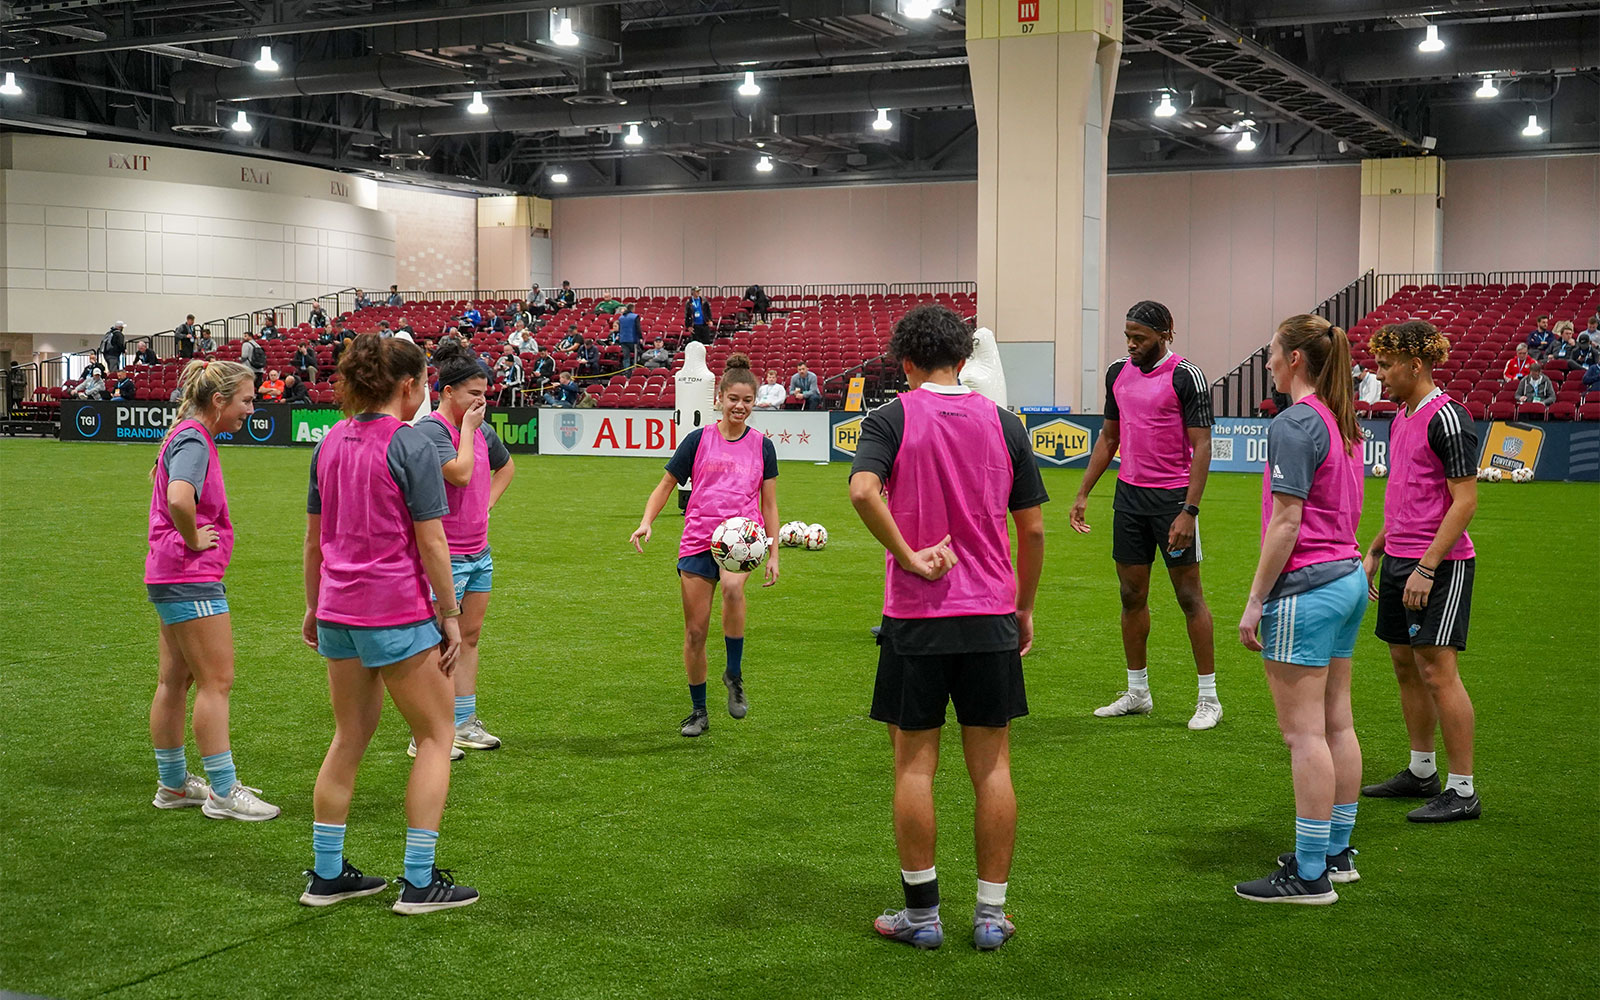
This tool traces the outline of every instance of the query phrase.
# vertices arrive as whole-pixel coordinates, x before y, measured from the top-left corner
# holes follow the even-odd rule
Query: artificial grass
[[[1430,827],[1405,823],[1406,803],[1363,800],[1355,837],[1362,877],[1333,908],[1265,907],[1235,899],[1231,883],[1264,874],[1293,840],[1290,771],[1257,658],[1238,645],[1236,625],[1257,553],[1259,479],[1214,475],[1201,516],[1225,721],[1214,732],[1187,732],[1196,687],[1181,617],[1160,573],[1152,588],[1152,717],[1102,720],[1089,714],[1123,687],[1108,480],[1090,504],[1088,538],[1066,527],[1077,471],[1046,471],[1048,544],[1034,652],[1025,660],[1032,714],[1014,726],[1012,756],[1022,815],[1009,904],[1020,934],[998,954],[973,953],[966,931],[972,905],[971,796],[952,723],[938,784],[946,948],[931,955],[876,939],[870,918],[901,903],[889,817],[890,757],[883,727],[868,720],[883,555],[848,507],[845,466],[782,465],[779,514],[824,523],[832,536],[825,552],[784,550],[779,586],[752,590],[745,667],[751,716],[728,720],[714,679],[710,734],[690,741],[675,731],[687,708],[674,560],[680,519],[669,506],[644,557],[627,545],[659,461],[518,455],[518,478],[492,519],[497,584],[485,633],[479,712],[506,746],[456,764],[438,858],[484,896],[471,908],[405,920],[388,913],[392,893],[316,911],[296,905],[310,861],[310,790],[333,726],[321,661],[299,641],[306,450],[224,449],[237,546],[228,581],[238,662],[231,728],[240,777],[285,811],[268,824],[225,823],[148,806],[156,778],[146,719],[155,676],[156,618],[140,583],[152,446],[0,441],[0,549],[10,590],[0,685],[0,988],[56,996],[734,997],[899,996],[1578,996],[1600,991],[1595,860],[1600,844],[1600,689],[1593,626],[1600,558],[1593,484],[1486,485],[1473,533],[1480,555],[1465,678],[1477,708],[1481,821]],[[389,709],[360,774],[346,851],[368,873],[400,873],[406,731]],[[1386,650],[1370,633],[1371,610],[1356,661],[1355,710],[1369,781],[1389,776],[1409,759]],[[1364,538],[1380,516],[1382,483],[1368,482]],[[713,623],[712,678],[723,658]]]

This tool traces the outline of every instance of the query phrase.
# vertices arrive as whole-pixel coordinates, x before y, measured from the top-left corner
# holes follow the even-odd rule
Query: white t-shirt
[[[783,386],[775,383],[759,385],[756,395],[755,407],[760,408],[778,408],[783,405],[786,394]]]

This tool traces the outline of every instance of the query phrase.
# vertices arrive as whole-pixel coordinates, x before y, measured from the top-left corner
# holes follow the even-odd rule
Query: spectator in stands
[[[577,350],[580,374],[593,376],[600,374],[600,351],[598,341],[590,340],[580,344]]]
[[[85,377],[91,373],[95,373],[103,380],[107,373],[107,368],[90,351],[86,367],[83,373]]]
[[[584,342],[583,336],[579,333],[576,325],[570,325],[567,333],[556,346],[555,351],[560,352],[573,351],[581,347]]]
[[[744,301],[751,303],[751,311],[760,317],[763,322],[767,320],[771,304],[770,299],[759,284],[753,284],[744,291]]]
[[[115,322],[103,337],[100,346],[100,353],[103,361],[110,371],[115,371],[121,369],[125,347],[125,339],[124,335],[125,323],[119,320]]]
[[[525,303],[525,309],[533,316],[537,317],[543,315],[547,308],[545,296],[538,284],[534,284]]]
[[[1504,379],[1509,382],[1518,382],[1529,373],[1533,360],[1529,355],[1529,349],[1527,343],[1519,343],[1516,347],[1516,352],[1513,358],[1506,363],[1503,373]]]
[[[305,382],[293,375],[287,375],[284,380],[284,390],[282,398],[282,402],[289,405],[308,405],[312,402]]]
[[[517,400],[517,394],[523,385],[524,373],[520,359],[514,349],[509,344],[504,346],[502,354],[496,362],[494,370],[495,377],[491,382],[497,382],[500,387],[496,402],[500,405],[510,405]]]
[[[757,390],[754,408],[764,410],[776,410],[782,407],[785,397],[783,386],[779,384],[777,371],[773,369],[767,369],[765,377],[765,381]]]
[[[1354,389],[1357,402],[1369,404],[1379,402],[1382,397],[1382,387],[1375,375],[1358,363],[1353,366]]]
[[[1517,404],[1538,403],[1547,407],[1556,400],[1555,388],[1549,378],[1543,374],[1540,364],[1536,361],[1531,364],[1529,374],[1519,382],[1515,396]]]
[[[104,400],[109,398],[105,383],[99,372],[92,368],[85,372],[84,376],[73,393],[74,398],[84,400]]]
[[[426,359],[431,363],[438,347],[434,338],[425,338],[421,345]]]
[[[193,314],[189,314],[184,322],[174,330],[176,355],[179,359],[187,360],[193,357],[195,352],[195,318]]]
[[[200,328],[198,340],[196,346],[199,353],[203,356],[210,356],[216,352],[217,346],[208,328]]]
[[[649,369],[664,369],[670,367],[672,360],[672,353],[665,349],[663,338],[657,337],[652,348],[644,353],[643,366]]]
[[[398,291],[397,286],[392,284],[389,290],[389,294],[386,300],[386,305],[393,307],[401,307],[405,304],[403,298]]]
[[[269,371],[267,375],[258,388],[258,394],[263,402],[276,402],[281,401],[285,390],[285,384],[278,370],[274,369]]]
[[[475,330],[483,325],[482,315],[476,306],[470,306],[464,312],[461,318],[465,322],[470,324],[472,329]]]
[[[259,338],[263,341],[269,341],[279,339],[280,335],[277,323],[277,318],[275,312],[269,312],[259,333]]]
[[[684,328],[692,331],[693,338],[709,345],[714,338],[711,327],[714,320],[708,301],[701,296],[701,288],[694,286],[685,305],[685,313]]]
[[[138,344],[134,360],[136,364],[151,366],[158,366],[160,361],[149,340],[140,340]]]
[[[1590,317],[1587,321],[1586,329],[1580,336],[1586,333],[1592,344],[1600,344],[1600,314]]]
[[[1586,367],[1582,380],[1582,385],[1585,392],[1593,391],[1600,387],[1600,359],[1593,361]]]
[[[1549,317],[1547,313],[1536,317],[1536,328],[1527,335],[1526,347],[1535,360],[1543,360],[1553,345],[1553,336],[1549,328]]]
[[[1600,359],[1600,349],[1597,349],[1596,340],[1600,338],[1585,331],[1585,333],[1579,334],[1575,345],[1568,355],[1569,364],[1578,367],[1588,367]]]
[[[376,332],[380,338],[388,338],[394,336],[394,332],[391,328],[387,320],[380,320],[378,328]]]
[[[258,343],[250,332],[246,331],[243,336],[240,352],[240,363],[247,365],[255,372],[256,388],[258,392],[266,369],[266,356],[264,348]]]
[[[796,373],[790,378],[789,389],[790,397],[802,401],[804,410],[819,410],[823,408],[823,397],[820,392],[816,374],[809,371],[807,365],[803,362],[797,366]]]
[[[354,307],[356,311],[372,307],[373,304],[371,300],[366,294],[363,289],[357,288],[355,291],[355,303]]]
[[[526,372],[528,381],[534,389],[542,389],[556,377],[556,362],[549,351],[540,351],[532,366],[531,371]]]
[[[312,308],[308,320],[311,327],[316,330],[324,330],[329,326],[328,318],[321,303],[315,303]]]
[[[1560,320],[1552,327],[1553,341],[1550,350],[1546,356],[1550,359],[1566,359],[1576,346],[1573,321],[1568,320]]]
[[[136,400],[136,387],[130,371],[124,371],[115,376],[115,388],[111,398],[129,401]]]
[[[519,352],[526,350],[527,337],[523,323],[519,320],[512,325],[507,337],[507,344]]]
[[[314,383],[318,380],[318,359],[316,353],[308,343],[301,343],[292,357],[290,364],[298,373],[303,380]]]
[[[569,408],[577,406],[582,400],[586,393],[582,386],[574,381],[570,372],[562,370],[558,377],[558,383],[545,393],[543,399],[546,406]]]
[[[563,280],[561,288],[554,298],[558,309],[568,309],[574,307],[576,300],[576,294],[571,286],[570,281]]]
[[[316,339],[317,344],[326,346],[335,343],[346,335],[347,331],[342,328],[336,331],[332,325],[317,332]]]
[[[624,304],[616,320],[616,338],[622,349],[622,364],[625,369],[635,365],[642,340],[642,328],[641,321],[632,304]]]

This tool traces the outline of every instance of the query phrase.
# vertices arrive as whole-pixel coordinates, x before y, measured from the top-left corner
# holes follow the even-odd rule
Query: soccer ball
[[[1518,483],[1523,483],[1530,482],[1534,478],[1532,469],[1527,467],[1522,467],[1513,471],[1512,476],[1512,481]]]
[[[1374,463],[1371,469],[1372,476],[1376,478],[1383,478],[1387,476],[1388,471],[1387,466],[1382,463]]]
[[[803,542],[803,537],[805,530],[808,526],[806,522],[800,521],[792,521],[784,524],[780,527],[778,539],[781,545],[788,547],[799,547]]]
[[[1481,482],[1488,480],[1489,467],[1482,467],[1477,470],[1477,479]]]
[[[747,573],[753,570],[765,560],[770,548],[770,542],[762,526],[754,520],[744,517],[732,517],[717,526],[712,533],[710,549],[713,559],[723,568],[732,572]]]
[[[806,527],[803,534],[803,545],[809,550],[820,550],[826,546],[828,539],[828,532],[822,525],[813,523]]]
[[[1503,477],[1503,473],[1499,468],[1493,467],[1489,467],[1486,472],[1485,478],[1487,482],[1496,483],[1502,481]]]

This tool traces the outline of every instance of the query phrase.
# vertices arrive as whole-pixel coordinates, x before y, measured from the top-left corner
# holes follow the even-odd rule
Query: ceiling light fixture
[[[254,67],[259,71],[266,72],[277,72],[280,68],[279,64],[273,59],[270,45],[262,45],[260,51],[260,58],[254,63]]]
[[[1156,117],[1170,117],[1176,114],[1176,109],[1172,102],[1170,93],[1163,92],[1161,96],[1160,102],[1154,111]]]
[[[568,182],[568,176],[563,169],[557,168],[549,175],[549,179],[552,183],[559,184],[564,184]]]
[[[1482,82],[1481,86],[1473,93],[1475,97],[1481,99],[1488,99],[1498,96],[1499,90],[1494,81],[1493,77],[1485,77]]]
[[[925,19],[931,16],[935,7],[933,0],[905,0],[902,7],[903,13],[908,17],[915,19]]]
[[[481,92],[474,92],[472,101],[467,107],[468,112],[474,114],[486,114],[489,110],[487,105],[483,100]]]
[[[16,83],[14,72],[5,72],[4,85],[0,85],[0,95],[9,96],[20,96],[23,92],[22,88]]]
[[[757,171],[765,173],[773,171],[773,165],[770,156],[764,155],[759,158],[755,168]]]
[[[245,110],[238,111],[236,120],[232,123],[231,128],[234,132],[247,133],[253,131],[253,127],[247,118]]]
[[[623,139],[624,144],[631,146],[637,146],[642,144],[644,140],[640,134],[638,123],[629,124],[629,130]]]
[[[737,89],[738,94],[745,97],[754,97],[760,94],[762,89],[756,81],[754,71],[745,71],[743,82]]]
[[[1252,132],[1246,131],[1241,133],[1236,149],[1242,152],[1247,152],[1255,149],[1257,145]]]
[[[1545,130],[1539,123],[1536,114],[1529,114],[1527,125],[1521,130],[1521,134],[1526,137],[1536,137],[1543,134]]]
[[[568,11],[558,8],[551,10],[551,31],[550,40],[556,45],[566,47],[573,47],[580,44],[580,37],[574,32],[572,19]]]
[[[1428,24],[1426,28],[1425,37],[1418,45],[1419,50],[1426,53],[1433,53],[1445,50],[1445,45],[1439,36],[1437,25]]]
[[[886,131],[891,129],[893,125],[888,116],[888,109],[880,108],[877,112],[877,118],[872,122],[872,128],[876,131]]]

